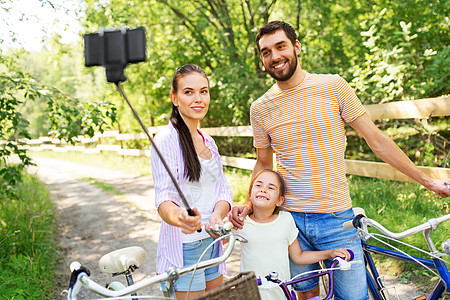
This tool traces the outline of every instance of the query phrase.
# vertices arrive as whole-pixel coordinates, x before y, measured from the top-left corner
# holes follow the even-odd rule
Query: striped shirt
[[[353,90],[345,80],[337,75],[320,75],[306,73],[304,80],[294,87],[282,91],[275,83],[262,97],[252,103],[250,112],[255,148],[266,148],[271,147],[276,154],[276,168],[285,181],[287,189],[283,209],[296,212],[325,213],[335,212],[351,208],[351,201],[346,176],[344,157],[346,145],[345,122],[351,122],[365,113],[365,109]]]
[[[157,274],[166,272],[169,267],[175,267],[179,268],[183,266],[182,240],[180,228],[168,224],[162,220],[157,251]],[[154,142],[160,151],[180,187],[187,182],[186,174],[184,174],[185,167],[180,144],[178,133],[171,123],[155,136]],[[171,201],[180,207],[185,208],[177,191],[153,146],[151,148],[151,161],[152,173],[155,189],[155,205],[158,210],[160,205],[166,201]],[[208,135],[198,130],[204,139],[205,144],[212,153],[212,159],[215,159],[220,168],[215,190],[215,198],[210,200],[214,202],[214,206],[218,201],[225,200],[232,206],[232,191],[223,173],[223,169],[217,147],[213,139]],[[219,265],[219,272],[225,275],[225,264]]]

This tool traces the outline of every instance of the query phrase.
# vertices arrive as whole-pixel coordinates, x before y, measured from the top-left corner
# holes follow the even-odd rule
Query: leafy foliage
[[[0,146],[0,175],[4,184],[1,188],[8,192],[12,196],[14,196],[14,187],[20,179],[23,168],[32,164],[25,148],[21,147],[22,140],[31,138],[28,131],[29,123],[20,112],[18,108],[26,102],[41,100],[45,103],[45,109],[51,122],[52,133],[56,138],[73,143],[76,136],[83,134],[93,136],[95,131],[103,131],[104,127],[108,125],[107,119],[114,123],[116,117],[115,108],[108,102],[82,102],[67,95],[57,88],[38,83],[31,75],[16,68],[15,61],[11,58],[1,57],[2,67],[7,70],[6,75],[0,75],[0,138],[3,142]],[[8,159],[15,155],[18,159],[17,164],[13,166],[8,163]]]
[[[145,123],[151,126],[166,124],[171,108],[169,94],[171,78],[177,67],[189,63],[196,63],[203,67],[210,77],[212,101],[209,112],[201,125],[205,127],[218,126],[249,125],[249,106],[275,82],[263,72],[254,39],[258,28],[274,18],[287,21],[297,30],[302,46],[300,57],[302,67],[312,73],[339,73],[351,83],[364,104],[433,97],[449,93],[448,80],[449,50],[448,18],[449,8],[443,1],[427,0],[395,0],[391,1],[371,0],[304,1],[264,0],[257,2],[241,0],[227,0],[223,1],[203,0],[188,1],[184,0],[111,0],[105,1],[87,0],[80,18],[85,33],[98,31],[100,26],[111,28],[126,24],[129,28],[145,26],[147,38],[147,62],[127,67],[126,74],[129,80],[123,86]],[[15,59],[16,68],[47,85],[45,95],[40,95],[33,101],[25,101],[25,106],[17,111],[33,116],[22,118],[28,121],[32,136],[50,130],[58,137],[71,136],[81,133],[92,134],[91,127],[100,118],[108,102],[113,102],[118,109],[114,113],[119,131],[132,132],[140,131],[140,127],[116,91],[106,83],[103,68],[82,68],[82,45],[64,45],[56,42],[53,49],[46,49],[37,54],[21,53],[20,59]],[[417,125],[415,130],[419,132],[421,141],[431,140],[432,147],[425,148],[426,142],[408,143],[409,157],[415,157],[417,152],[440,156],[438,161],[447,161],[448,151],[445,129],[438,132],[427,131]],[[248,144],[245,140],[228,147],[237,153],[247,152]],[[428,165],[443,165],[428,157],[421,154],[419,160]],[[91,117],[93,122],[72,115],[77,112],[82,112]],[[49,96],[55,104],[52,109],[47,107]],[[137,147],[146,148],[148,144],[138,143]],[[58,124],[46,120],[50,115]],[[89,126],[84,132],[79,129],[84,125]],[[34,108],[46,114],[36,113]]]
[[[274,82],[262,71],[261,62],[254,41],[257,29],[272,19],[285,20],[294,26],[302,43],[301,64],[304,69],[316,73],[338,73],[352,83],[364,104],[437,96],[448,93],[447,78],[449,60],[448,51],[448,7],[439,1],[394,0],[389,2],[362,0],[358,1],[342,0],[330,2],[308,0],[304,1],[266,0],[257,2],[232,0],[220,1],[205,0],[187,1],[173,0],[129,1],[117,0],[105,1],[87,0],[86,16],[82,21],[87,31],[97,31],[99,26],[114,27],[125,24],[129,27],[144,26],[147,30],[149,63],[129,70],[129,80],[138,109],[152,126],[166,123],[171,106],[168,97],[171,77],[177,67],[189,63],[195,63],[205,68],[210,76],[212,84],[212,103],[210,111],[202,126],[249,125],[248,111],[251,102],[258,98]],[[119,111],[119,118],[125,130],[138,127],[130,124],[129,112]]]
[[[445,92],[446,88],[442,84],[442,79],[447,76],[445,69],[438,69],[433,65],[438,61],[449,64],[448,47],[443,48],[441,54],[437,57],[437,51],[432,48],[430,44],[417,48],[416,41],[419,37],[419,33],[413,33],[413,22],[407,23],[400,21],[398,25],[394,23],[394,19],[390,17],[387,9],[383,9],[375,18],[364,22],[364,27],[369,27],[367,31],[361,32],[365,39],[364,45],[369,49],[364,64],[354,67],[354,77],[353,82],[357,88],[360,97],[373,103],[380,103],[398,100],[420,99],[425,96],[438,96]],[[388,27],[391,32],[389,35],[385,34]],[[442,61],[445,56],[447,61]]]

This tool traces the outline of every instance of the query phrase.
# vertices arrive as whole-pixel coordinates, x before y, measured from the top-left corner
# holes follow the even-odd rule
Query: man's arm
[[[273,150],[270,146],[269,148],[258,148],[256,149],[257,153],[257,156],[256,163],[253,170],[252,174],[252,178],[260,171],[264,169],[273,169]]]
[[[393,167],[416,181],[431,191],[442,197],[450,197],[450,189],[443,183],[447,180],[439,179],[433,179],[428,176],[418,169],[415,165],[395,143],[395,142],[379,129],[371,120],[367,113],[366,113],[349,124],[365,139],[367,143],[374,153],[384,161]]]

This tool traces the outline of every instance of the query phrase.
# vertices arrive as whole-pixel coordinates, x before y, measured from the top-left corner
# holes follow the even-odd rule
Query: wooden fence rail
[[[150,150],[128,149],[123,149],[121,145],[106,145],[100,143],[101,138],[112,137],[119,143],[126,140],[140,140],[147,139],[144,133],[120,133],[117,131],[108,131],[101,133],[96,133],[93,138],[78,137],[76,141],[82,145],[78,146],[72,146],[62,141],[46,137],[25,141],[27,149],[38,150],[48,149],[55,151],[79,151],[87,153],[99,153],[103,151],[114,151],[121,155],[142,156],[150,156]],[[450,116],[450,95],[436,98],[407,101],[394,102],[383,104],[377,104],[364,106],[372,120],[389,119],[420,119],[425,120],[430,117],[443,116]],[[354,160],[345,160],[347,172],[348,174],[401,181],[413,182],[411,179],[385,163]],[[235,126],[233,127],[224,127],[202,128],[207,134],[214,136],[245,137],[252,137],[252,131],[251,126]],[[244,169],[252,170],[256,160],[237,157],[223,156],[221,157],[223,165]],[[422,171],[433,178],[450,178],[450,168],[435,168],[418,166]],[[156,134],[160,127],[149,127],[150,134]],[[93,143],[98,143],[95,147],[86,146]]]

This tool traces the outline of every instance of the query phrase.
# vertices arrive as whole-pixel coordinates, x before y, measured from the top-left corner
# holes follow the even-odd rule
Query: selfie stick
[[[176,181],[167,164],[161,153],[157,147],[154,143],[147,129],[136,112],[123,91],[119,83],[120,82],[114,82],[118,90],[121,94],[125,100],[132,111],[134,115],[137,120],[150,141],[152,146],[153,146],[162,162],[170,177],[177,191],[180,196],[183,203],[187,211],[189,216],[195,216],[194,212],[190,207],[185,197]],[[200,229],[197,231],[199,232],[202,230]]]
[[[125,81],[124,69],[130,63],[136,63],[145,61],[146,57],[145,52],[145,29],[142,27],[131,30],[127,30],[123,25],[120,30],[105,30],[102,26],[99,30],[99,33],[84,34],[85,52],[85,67],[100,66],[104,66],[106,71],[106,77],[108,82],[113,82],[127,103],[157,153],[169,175],[187,211],[189,216],[195,216],[194,212],[190,207],[186,199],[158,148],[154,143],[147,129],[136,112],[118,83]],[[202,231],[199,228],[198,232]]]

